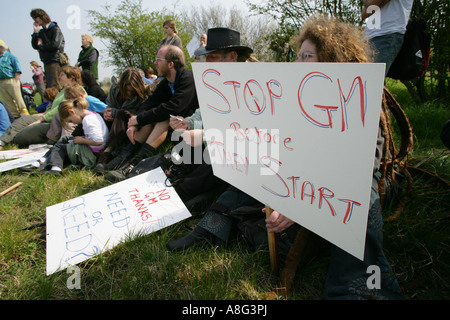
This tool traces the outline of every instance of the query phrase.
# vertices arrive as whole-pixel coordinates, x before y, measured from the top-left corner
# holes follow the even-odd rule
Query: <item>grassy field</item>
[[[70,274],[60,272],[46,277],[46,246],[43,228],[22,230],[27,227],[45,222],[45,208],[109,185],[103,178],[89,171],[65,169],[63,177],[33,177],[19,169],[0,174],[0,192],[19,182],[24,182],[21,187],[0,199],[0,300],[55,300],[59,299],[98,300],[118,299],[123,300],[248,300],[268,299],[267,293],[272,292],[279,286],[279,277],[271,272],[268,252],[264,250],[252,251],[243,240],[236,238],[226,247],[209,248],[195,247],[180,253],[167,252],[165,245],[167,241],[185,234],[196,225],[200,218],[196,216],[176,225],[150,235],[129,241],[80,265],[81,271],[81,289],[67,289],[67,281]],[[406,205],[399,218],[384,225],[385,251],[407,300],[450,299],[450,240],[450,215],[449,188],[434,175],[414,171],[413,186]],[[439,135],[442,125],[450,116],[448,105],[430,103],[415,107],[402,84],[389,80],[388,86],[409,116],[414,131],[414,146],[409,159],[410,165],[420,169],[425,169],[443,179],[450,180],[450,152],[440,143]],[[293,300],[323,300],[323,286],[327,272],[328,258],[325,256],[298,270],[289,296],[275,298]],[[388,209],[383,213],[387,217],[392,214],[393,209]]]

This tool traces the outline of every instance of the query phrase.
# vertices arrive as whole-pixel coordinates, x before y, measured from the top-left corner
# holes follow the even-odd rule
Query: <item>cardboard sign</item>
[[[358,258],[363,259],[368,210],[384,79],[384,64],[280,63],[196,63],[193,68],[208,148],[213,166],[214,174]]]
[[[4,162],[0,163],[0,172],[4,172],[15,169],[24,167],[31,164],[35,162],[41,158],[47,153],[51,146],[45,144],[43,145],[33,145],[26,149],[10,150],[4,151],[0,151],[0,160],[9,160]],[[15,159],[11,161],[10,159]]]
[[[127,239],[149,234],[169,226],[191,216],[189,212],[173,188],[165,186],[166,176],[162,170],[159,168],[85,195],[47,208],[46,222],[47,228],[47,275],[51,274],[77,264],[111,248]]]
[[[186,48],[188,52],[190,57],[194,56],[194,53],[195,51],[199,46],[200,41],[199,40],[195,35],[187,45]]]
[[[30,145],[28,149],[20,149],[10,150],[0,151],[0,160],[7,160],[25,157],[32,154],[39,153],[43,151],[48,151],[51,147],[50,145],[44,144],[41,144],[37,145]]]

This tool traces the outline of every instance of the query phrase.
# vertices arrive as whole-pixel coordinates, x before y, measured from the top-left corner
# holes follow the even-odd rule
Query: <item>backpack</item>
[[[410,80],[419,77],[423,75],[429,63],[431,46],[431,38],[427,31],[427,27],[425,19],[419,17],[422,10],[422,6],[419,0],[414,0],[414,10],[418,10],[418,14],[411,14],[411,17],[407,25],[403,44],[396,58],[392,64],[388,72],[387,77],[398,80]]]

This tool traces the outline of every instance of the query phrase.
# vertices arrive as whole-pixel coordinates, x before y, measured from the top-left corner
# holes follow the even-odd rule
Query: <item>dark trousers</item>
[[[44,70],[46,78],[47,84],[47,88],[56,88],[61,91],[61,85],[59,81],[59,75],[61,71],[61,67],[60,63],[56,62],[52,62],[44,65]]]
[[[45,156],[47,158],[45,166],[45,169],[51,169],[52,166],[56,166],[62,169],[67,158],[68,153],[67,149],[69,137],[63,137],[49,150]]]

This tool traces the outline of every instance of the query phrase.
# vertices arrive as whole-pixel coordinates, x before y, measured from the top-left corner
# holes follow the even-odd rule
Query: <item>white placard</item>
[[[190,57],[193,57],[194,55],[195,50],[199,47],[199,44],[200,42],[196,36],[194,36],[191,40],[186,47],[186,48],[188,51]]]
[[[290,63],[196,63],[193,69],[206,137],[215,175],[221,178],[360,259],[363,259],[368,210],[384,78],[384,64]]]
[[[51,274],[77,264],[111,248],[127,239],[149,234],[162,229],[187,218],[191,215],[173,188],[165,185],[167,175],[159,168],[82,196],[47,208],[46,222],[47,230],[47,275]]]
[[[8,159],[10,161],[1,162],[0,165],[0,172],[4,172],[15,169],[24,167],[33,163],[40,159],[47,153],[51,146],[47,145],[33,145],[28,149],[8,150],[4,151],[0,151],[0,160]],[[14,159],[10,160],[9,159]]]
[[[37,145],[30,145],[30,147],[26,149],[19,149],[0,151],[0,160],[7,160],[25,157],[32,154],[39,153],[42,151],[48,151],[51,147],[50,145],[44,144],[41,144]]]

